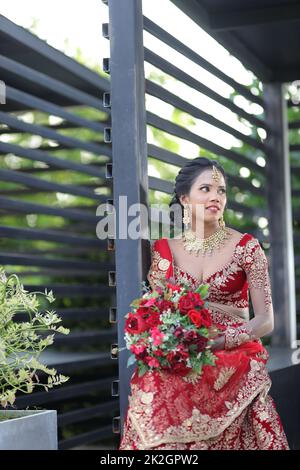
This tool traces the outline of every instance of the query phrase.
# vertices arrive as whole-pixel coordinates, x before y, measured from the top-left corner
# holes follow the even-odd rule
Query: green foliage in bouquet
[[[61,321],[54,311],[47,310],[43,313],[39,312],[40,302],[37,296],[41,296],[51,303],[55,300],[52,292],[28,292],[24,288],[16,274],[7,276],[4,269],[0,266],[0,400],[1,406],[5,407],[14,403],[17,392],[31,393],[36,386],[41,386],[47,391],[52,387],[66,382],[69,378],[63,375],[58,375],[56,370],[48,367],[39,361],[39,356],[54,340],[55,333],[68,334],[70,330],[58,325]],[[37,373],[38,369],[47,375],[47,384],[40,383]],[[26,321],[20,321],[18,315],[26,313]],[[48,332],[55,332],[49,336]]]

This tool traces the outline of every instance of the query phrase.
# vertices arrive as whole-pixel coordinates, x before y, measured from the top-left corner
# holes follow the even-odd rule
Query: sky
[[[83,1],[57,0],[46,1],[36,0],[1,0],[1,14],[20,25],[27,28],[35,24],[35,32],[40,37],[56,48],[63,51],[71,57],[75,56],[76,50],[80,48],[85,59],[86,65],[102,64],[102,59],[109,56],[109,42],[102,37],[102,23],[108,22],[108,7],[99,0],[87,0]],[[143,14],[190,47],[204,58],[240,83],[248,85],[253,81],[253,75],[237,59],[230,55],[226,49],[218,43],[168,0],[143,0]],[[226,84],[150,35],[144,31],[144,45],[183,70],[187,69],[189,74],[223,96],[228,97],[232,89]],[[251,127],[245,123],[240,123],[235,114],[204,95],[188,87],[183,83],[169,79],[163,86],[201,109],[218,118],[247,135],[251,132]],[[201,136],[213,141],[226,149],[242,144],[235,137],[201,120],[195,120],[195,124],[189,129]],[[146,105],[148,110],[154,112],[167,119],[172,115],[173,107],[155,98],[147,96]],[[171,137],[180,144],[180,154],[192,158],[199,155],[199,147],[195,144]],[[253,114],[259,114],[263,111],[257,104],[249,102],[241,96],[237,96],[234,103]],[[145,67],[146,77],[152,71],[153,67],[146,63]],[[153,136],[149,128],[147,138],[150,144],[153,140]],[[258,164],[264,166],[265,162],[262,154],[258,159]],[[265,137],[264,131],[260,129],[261,138]]]

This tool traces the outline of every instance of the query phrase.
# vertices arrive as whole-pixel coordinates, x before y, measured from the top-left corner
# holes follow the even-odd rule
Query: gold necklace
[[[183,245],[184,249],[190,253],[195,252],[196,256],[199,256],[199,251],[203,254],[209,253],[210,256],[216,248],[217,249],[224,244],[225,240],[231,237],[233,235],[227,227],[220,227],[210,236],[206,238],[198,238],[195,232],[190,229],[184,231],[183,236]]]

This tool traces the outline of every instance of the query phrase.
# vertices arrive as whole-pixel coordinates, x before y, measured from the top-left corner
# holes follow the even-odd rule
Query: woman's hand
[[[221,350],[225,348],[225,339],[223,335],[220,335],[215,338],[214,338],[213,342],[211,346],[211,350]]]

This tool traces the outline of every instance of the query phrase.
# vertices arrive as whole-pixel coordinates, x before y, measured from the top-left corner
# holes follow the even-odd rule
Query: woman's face
[[[192,214],[193,222],[200,220],[206,222],[211,223],[215,222],[218,226],[218,221],[223,215],[227,200],[226,189],[226,184],[222,173],[218,171],[220,177],[218,182],[212,178],[213,172],[210,168],[200,174],[192,185],[189,195],[181,196],[180,199],[181,203],[190,205],[189,210],[192,210]],[[213,208],[209,209],[209,207],[214,205],[218,208],[216,209]]]

